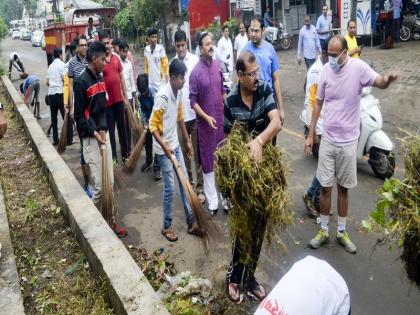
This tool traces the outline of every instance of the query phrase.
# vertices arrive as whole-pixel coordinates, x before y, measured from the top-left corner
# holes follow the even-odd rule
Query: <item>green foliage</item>
[[[8,33],[8,28],[3,18],[3,17],[0,16],[0,40],[6,37]]]
[[[4,18],[3,19],[7,25],[11,20],[20,19],[21,17],[22,12],[23,8],[23,0],[1,0],[0,3],[0,16]]]
[[[132,4],[133,20],[135,25],[137,29],[141,29],[145,30],[151,26],[157,27],[163,15],[163,9],[169,6],[171,0],[134,0]]]
[[[249,261],[252,243],[255,238],[255,229],[267,222],[266,234],[268,242],[273,241],[277,228],[283,229],[293,222],[293,214],[290,208],[290,196],[288,190],[288,172],[284,152],[270,143],[266,144],[263,149],[263,160],[258,164],[249,156],[249,149],[245,146],[253,139],[241,124],[235,123],[229,136],[221,148],[216,151],[216,180],[222,194],[231,199],[232,207],[229,211],[229,222],[232,238],[240,239],[241,252],[245,254],[244,262]]]
[[[222,26],[218,21],[213,21],[213,22],[209,24],[207,28],[202,28],[198,30],[201,31],[207,31],[212,33],[215,41],[217,42],[223,35]],[[239,26],[237,23],[236,19],[230,19],[224,22],[223,26],[227,25],[229,29],[230,38],[233,40],[239,32]]]
[[[133,16],[131,8],[127,7],[122,10],[118,12],[118,13],[114,18],[114,24],[124,33],[128,33],[133,27]]]

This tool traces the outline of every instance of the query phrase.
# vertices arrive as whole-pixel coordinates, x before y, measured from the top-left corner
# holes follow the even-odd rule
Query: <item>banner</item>
[[[352,0],[341,0],[341,15],[341,24],[340,22],[341,27],[341,31],[342,35],[345,35],[347,32],[347,26],[348,22],[351,18],[351,6]]]
[[[357,34],[360,35],[371,35],[372,31],[371,14],[371,5],[370,1],[366,1],[362,2],[358,2],[357,5],[356,19],[357,23]]]

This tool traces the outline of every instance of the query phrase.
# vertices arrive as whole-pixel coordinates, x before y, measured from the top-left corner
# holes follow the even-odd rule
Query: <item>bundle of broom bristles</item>
[[[267,222],[266,236],[269,242],[274,238],[275,232],[279,229],[284,229],[293,222],[293,214],[290,209],[290,196],[288,190],[288,169],[284,152],[270,143],[266,144],[263,148],[263,159],[259,164],[249,156],[249,149],[245,146],[253,138],[251,134],[247,133],[243,124],[235,123],[229,136],[216,153],[216,178],[218,186],[222,194],[230,199],[232,207],[229,212],[229,223],[232,238],[240,239],[242,250],[245,254],[251,252],[250,244],[253,237],[252,231],[256,229],[260,224],[259,220]]]

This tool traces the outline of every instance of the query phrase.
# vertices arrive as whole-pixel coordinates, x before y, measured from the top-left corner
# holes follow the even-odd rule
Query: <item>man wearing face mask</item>
[[[330,40],[328,46],[329,63],[325,65],[318,82],[317,95],[308,136],[305,142],[305,153],[310,155],[314,141],[317,141],[315,129],[322,107],[324,108],[323,132],[319,152],[318,167],[316,176],[321,185],[320,206],[320,214],[321,227],[318,233],[309,243],[311,248],[316,249],[329,241],[328,223],[331,206],[331,195],[334,179],[337,178],[338,202],[338,224],[336,237],[339,244],[352,254],[356,254],[356,247],[346,231],[346,220],[348,209],[348,189],[354,188],[357,184],[357,170],[356,159],[357,143],[360,132],[360,103],[362,87],[373,86],[383,89],[387,88],[390,84],[398,78],[398,74],[394,71],[382,76],[377,73],[361,60],[348,57],[347,42],[343,36],[337,35]]]

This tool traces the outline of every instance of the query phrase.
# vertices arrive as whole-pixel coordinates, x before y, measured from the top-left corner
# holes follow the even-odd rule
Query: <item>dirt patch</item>
[[[20,281],[25,310],[26,314],[114,314],[107,299],[105,281],[93,275],[84,255],[79,246],[70,228],[66,225],[61,210],[54,197],[42,172],[39,161],[32,151],[22,127],[8,103],[6,107],[8,129],[6,135],[0,142],[0,179],[3,187],[10,230]],[[4,104],[5,98],[3,93],[0,98]]]

